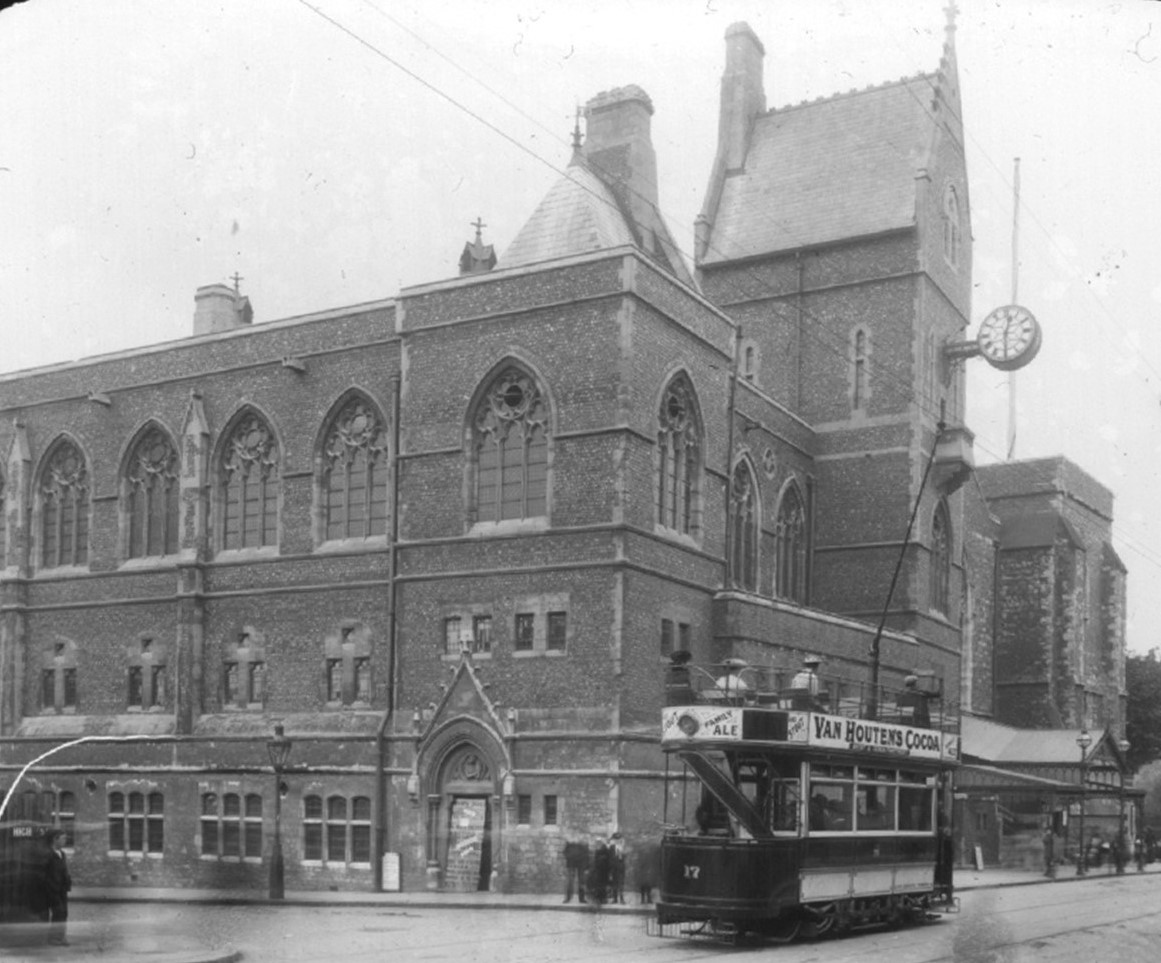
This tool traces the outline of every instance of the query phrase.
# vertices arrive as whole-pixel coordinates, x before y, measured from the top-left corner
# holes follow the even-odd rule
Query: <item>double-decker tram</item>
[[[746,933],[785,940],[875,925],[900,925],[932,918],[936,910],[953,910],[950,828],[950,775],[959,755],[958,714],[947,711],[934,680],[910,677],[900,689],[835,682],[827,687],[808,677],[799,688],[774,686],[760,672],[727,663],[707,670],[684,663],[680,652],[670,666],[660,743],[667,756],[667,779],[681,782],[667,788],[656,933],[736,938]]]

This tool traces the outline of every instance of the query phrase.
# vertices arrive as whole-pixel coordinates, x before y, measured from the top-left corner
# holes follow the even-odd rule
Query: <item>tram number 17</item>
[[[695,880],[699,878],[700,870],[700,866],[696,865],[684,864],[684,878]]]

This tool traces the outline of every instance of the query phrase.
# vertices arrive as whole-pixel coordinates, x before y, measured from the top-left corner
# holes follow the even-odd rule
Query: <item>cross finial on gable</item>
[[[481,232],[483,228],[487,226],[485,222],[482,221],[482,217],[478,216],[475,222],[471,222],[471,226],[475,227],[476,233],[475,241],[477,244],[481,243]]]
[[[240,281],[244,279],[236,270],[235,273],[230,278],[234,283],[234,289],[236,294],[239,293],[239,287]]]

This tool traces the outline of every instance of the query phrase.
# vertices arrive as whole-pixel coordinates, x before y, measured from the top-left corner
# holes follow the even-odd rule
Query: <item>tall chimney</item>
[[[194,335],[225,331],[246,326],[252,322],[253,311],[248,297],[239,295],[233,288],[223,284],[214,284],[197,288],[195,296]]]
[[[766,110],[766,100],[763,85],[764,46],[746,22],[737,22],[728,27],[726,33],[726,64],[722,79],[721,89],[718,151],[726,173],[741,169],[744,165],[751,130],[755,118]]]
[[[651,139],[651,116],[654,108],[648,94],[636,84],[599,93],[585,105],[586,134],[583,152],[585,157],[628,207],[639,233],[644,234],[656,220],[658,199],[656,158]]]

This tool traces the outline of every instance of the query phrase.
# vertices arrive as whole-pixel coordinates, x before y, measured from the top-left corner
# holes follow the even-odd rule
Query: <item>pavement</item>
[[[134,887],[77,887],[70,893],[72,903],[169,903],[219,905],[276,905],[318,907],[504,909],[582,913],[599,912],[647,917],[653,913],[653,906],[638,904],[635,891],[626,905],[562,902],[560,894],[441,893],[428,891],[385,892],[288,891],[283,900],[270,900],[266,892],[175,888],[169,889]],[[123,945],[111,945],[107,933],[101,940],[74,932],[67,947],[46,945],[40,933],[14,933],[0,941],[0,955],[8,959],[42,963],[100,958],[107,961],[129,959],[150,963],[236,963],[243,955],[231,948],[209,948],[196,945],[174,945],[170,937],[164,946],[158,945],[156,937],[136,938],[131,934],[117,935]],[[1038,869],[1002,868],[956,868],[955,892],[1014,886],[1089,882],[1115,876],[1107,867],[1091,869],[1086,876],[1077,876],[1073,866],[1061,866],[1053,880]],[[1161,861],[1146,866],[1145,875],[1161,875]],[[1126,868],[1126,875],[1140,874],[1132,864]]]

